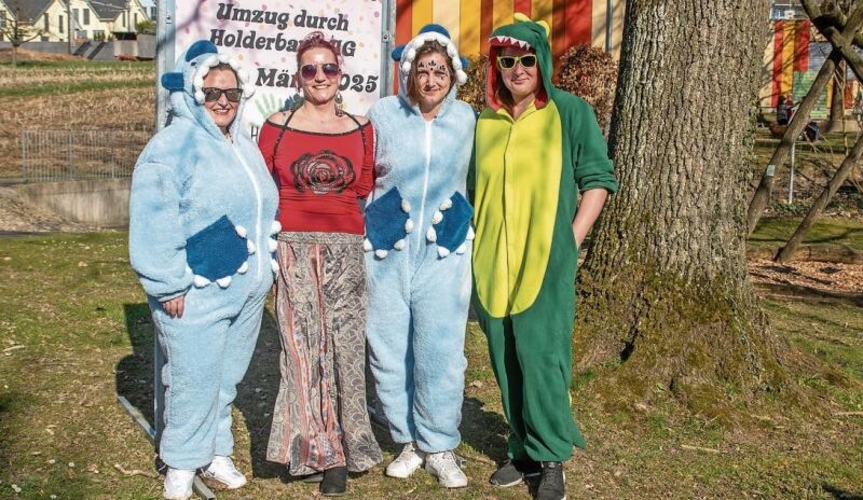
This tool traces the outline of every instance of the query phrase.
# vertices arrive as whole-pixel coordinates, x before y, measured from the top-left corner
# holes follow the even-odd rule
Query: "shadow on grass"
[[[238,396],[233,404],[241,411],[247,429],[254,477],[285,477],[284,467],[265,460],[268,437],[270,432],[271,416],[279,383],[279,354],[280,348],[275,322],[269,311],[265,309],[261,330],[250,366],[242,382],[238,387]],[[126,398],[134,407],[138,409],[150,425],[154,426],[154,333],[149,306],[145,303],[124,305],[126,328],[132,348],[132,353],[121,360],[117,365],[115,382],[117,394]],[[243,445],[238,441],[237,446]]]
[[[823,244],[840,243],[848,245],[848,240],[853,237],[859,234],[863,234],[863,228],[854,227],[848,228],[843,228],[838,232],[820,236],[815,236],[812,234],[824,229],[823,227],[819,226],[813,229],[812,227],[804,240],[804,244]],[[787,229],[767,230],[763,233],[759,233],[757,228],[755,233],[749,239],[750,242],[761,243],[775,243],[784,245],[793,234],[800,222],[796,220],[794,224],[789,225]],[[827,225],[826,228],[831,229],[836,227],[832,225]],[[776,233],[781,231],[781,235]]]
[[[840,500],[863,500],[863,495],[853,494],[843,490],[835,487],[829,484],[825,484],[821,486],[824,490],[824,491],[832,495],[835,499]]]
[[[284,482],[293,482],[283,465],[267,461],[266,454],[271,427],[273,410],[280,382],[279,361],[281,349],[276,322],[270,311],[265,309],[261,329],[250,366],[238,390],[238,395],[234,403],[242,415],[247,431],[253,478],[280,478]],[[116,371],[116,391],[138,409],[152,426],[154,421],[153,387],[154,373],[154,335],[149,306],[145,303],[124,305],[127,330],[133,352],[118,363]],[[506,446],[509,428],[501,414],[483,409],[486,404],[473,397],[465,397],[462,409],[462,440],[476,452],[500,462],[506,459]],[[383,451],[395,457],[401,447],[391,440],[388,429],[376,422],[372,429]],[[373,383],[367,370],[370,405],[374,405]],[[243,446],[242,437],[235,434],[238,447]]]
[[[757,285],[757,288],[772,296],[785,300],[789,298],[799,298],[808,300],[814,302],[833,304],[840,303],[858,307],[863,307],[863,294],[851,292],[821,290],[806,286],[787,283],[762,283]]]
[[[252,467],[252,473],[255,478],[271,478],[278,477],[285,481],[289,481],[285,466],[265,460],[272,421],[272,415],[280,383],[279,359],[281,348],[276,322],[269,309],[265,309],[261,329],[250,366],[242,382],[238,387],[238,395],[234,403],[242,414],[248,431],[249,449]]]
[[[153,365],[154,347],[153,327],[148,303],[139,303],[135,304],[123,304],[127,331],[132,349],[132,353],[121,360],[117,365],[115,379],[117,395],[125,397],[133,406],[137,408],[152,426],[154,421],[153,391],[154,369]]]

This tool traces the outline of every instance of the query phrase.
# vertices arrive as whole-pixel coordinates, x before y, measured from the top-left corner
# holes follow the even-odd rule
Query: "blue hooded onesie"
[[[129,235],[130,261],[148,297],[158,340],[167,360],[161,375],[165,388],[165,424],[160,443],[160,456],[171,468],[189,470],[207,466],[215,456],[232,455],[231,408],[238,384],[247,370],[260,328],[264,303],[277,265],[271,254],[275,249],[277,191],[257,147],[240,125],[243,108],[254,87],[247,73],[239,69],[238,61],[218,52],[214,44],[202,40],[192,45],[180,58],[174,72],[163,75],[161,84],[170,91],[171,123],[151,139],[137,161],[132,180]],[[234,142],[227,140],[204,107],[203,81],[210,68],[222,63],[230,64],[244,93],[229,131]],[[161,303],[185,295],[185,310],[182,317],[170,318]]]
[[[456,84],[451,88],[434,120],[427,121],[406,95],[407,79],[418,48],[431,39],[446,47],[458,84],[465,83],[464,64],[444,28],[430,24],[405,46],[397,48],[392,55],[400,64],[400,94],[377,101],[368,114],[376,133],[376,183],[366,210],[366,260],[369,291],[367,330],[371,370],[393,440],[398,443],[416,442],[421,451],[432,453],[451,450],[458,446],[466,360],[463,353],[466,322],[471,289],[470,250],[472,209],[465,196],[465,182],[471,155],[476,113],[465,103],[456,100]]]

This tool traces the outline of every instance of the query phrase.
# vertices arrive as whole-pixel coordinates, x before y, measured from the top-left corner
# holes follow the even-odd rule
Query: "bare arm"
[[[602,210],[608,196],[608,191],[602,188],[588,190],[584,192],[574,221],[572,225],[573,231],[577,245],[580,248],[586,236],[589,232]]]

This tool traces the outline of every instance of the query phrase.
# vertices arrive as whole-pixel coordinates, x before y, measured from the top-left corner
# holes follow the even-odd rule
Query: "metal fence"
[[[136,159],[153,133],[145,130],[71,129],[67,130],[45,129],[24,129],[21,136],[22,158],[22,176],[25,181],[48,181],[121,178],[131,176]]]

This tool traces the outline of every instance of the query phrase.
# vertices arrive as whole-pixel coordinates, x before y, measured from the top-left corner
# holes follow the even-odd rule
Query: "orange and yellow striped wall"
[[[812,24],[809,20],[799,20],[791,21],[779,20],[773,22],[770,36],[765,45],[763,64],[764,85],[760,92],[760,102],[762,107],[775,107],[778,103],[779,97],[793,95],[798,97],[808,91],[809,82],[820,69],[829,51],[829,44],[820,43],[815,40]],[[844,87],[846,108],[850,108],[853,104],[859,85],[858,81],[848,81]],[[795,88],[795,73],[809,72],[808,78],[797,81],[798,85],[804,84],[804,88]],[[834,83],[827,87],[826,102],[830,102],[834,88]]]
[[[613,3],[611,47],[613,54],[618,56],[622,33],[625,0],[516,0],[396,0],[396,45],[405,44],[423,26],[429,23],[437,23],[446,27],[464,55],[474,55],[487,52],[489,35],[495,27],[513,22],[513,14],[520,11],[535,20],[544,19],[551,27],[551,43],[556,66],[559,57],[570,47],[577,44],[590,44],[605,49],[607,42],[608,5]]]
[[[792,93],[794,80],[794,73],[809,70],[810,56],[809,52],[811,23],[808,19],[801,21],[774,21],[773,26],[773,35],[768,44],[765,56],[765,66],[770,75],[770,88],[771,106],[776,106],[779,95],[788,95]]]

